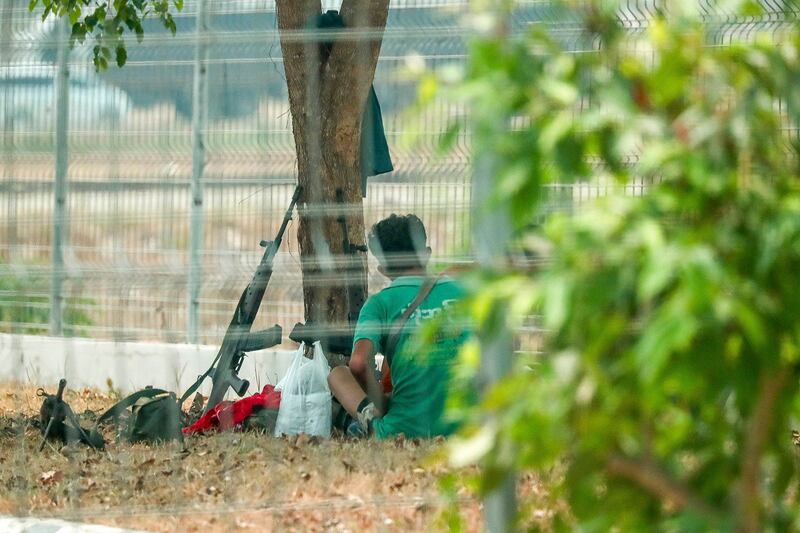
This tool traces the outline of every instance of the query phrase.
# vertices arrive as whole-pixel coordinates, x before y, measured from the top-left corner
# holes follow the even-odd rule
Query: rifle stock
[[[281,243],[288,224],[292,217],[292,213],[303,188],[297,185],[281,225],[274,240],[260,242],[266,249],[258,266],[249,284],[242,293],[217,355],[211,368],[201,378],[196,385],[209,375],[212,377],[212,390],[205,408],[204,413],[216,406],[223,399],[229,388],[233,389],[239,396],[243,396],[249,387],[249,382],[238,376],[246,352],[268,348],[281,342],[282,331],[279,324],[262,331],[250,332],[258,311],[273,270],[273,262]],[[193,385],[181,399],[186,399],[197,387]]]

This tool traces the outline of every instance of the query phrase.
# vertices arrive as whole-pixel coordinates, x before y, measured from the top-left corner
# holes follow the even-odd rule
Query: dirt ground
[[[447,529],[446,501],[460,516],[465,530],[481,529],[480,503],[459,482],[464,472],[450,472],[440,458],[441,442],[401,439],[385,442],[341,440],[317,441],[304,436],[282,439],[254,433],[224,433],[186,438],[186,451],[175,445],[156,446],[117,444],[108,433],[105,452],[53,444],[38,452],[41,436],[34,423],[41,401],[33,387],[0,387],[0,488],[0,514],[51,517],[154,531],[228,531],[232,530],[279,531],[417,531]],[[66,391],[65,398],[76,413],[101,412],[114,401],[108,395],[87,389]],[[547,494],[536,477],[523,476],[520,489],[525,497],[544,500]],[[444,498],[439,479],[451,473],[456,480],[455,500]],[[539,511],[534,525],[547,528],[549,512]]]

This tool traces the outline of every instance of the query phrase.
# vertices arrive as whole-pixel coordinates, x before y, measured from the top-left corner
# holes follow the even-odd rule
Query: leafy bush
[[[16,332],[34,334],[46,334],[49,330],[50,309],[49,288],[49,280],[35,273],[35,266],[29,265],[7,269],[0,265],[0,332]],[[69,297],[66,300],[63,316],[65,332],[70,335],[76,335],[75,327],[91,325],[93,320],[79,306],[93,303],[89,299]]]
[[[572,511],[557,520],[589,530],[700,529],[782,530],[800,527],[795,450],[790,439],[792,417],[798,415],[800,366],[800,201],[797,126],[800,115],[800,31],[792,19],[773,34],[726,46],[710,46],[709,23],[701,19],[695,2],[669,2],[669,12],[656,14],[642,34],[625,33],[614,14],[615,1],[561,3],[560,20],[575,20],[584,42],[597,44],[590,53],[570,53],[549,33],[535,28],[522,39],[492,37],[475,44],[467,77],[456,91],[474,109],[474,143],[496,155],[495,194],[487,206],[511,210],[518,245],[545,252],[549,262],[537,271],[509,268],[483,273],[470,309],[484,339],[491,335],[498,316],[514,329],[531,313],[540,317],[545,355],[516,357],[514,373],[485,397],[479,424],[452,448],[456,457],[479,457],[490,467],[480,481],[484,490],[492,489],[502,471],[564,467],[563,495]],[[559,181],[607,187],[607,196],[576,206],[576,215],[553,215],[537,230],[545,184]],[[758,7],[751,2],[727,2],[744,15],[758,17]],[[642,196],[627,195],[625,186],[637,178],[648,185]]]

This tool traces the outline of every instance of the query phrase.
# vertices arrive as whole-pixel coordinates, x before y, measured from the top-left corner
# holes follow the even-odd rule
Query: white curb
[[[124,395],[149,385],[175,391],[184,391],[209,367],[218,351],[219,346],[104,341],[81,338],[61,338],[44,336],[0,334],[0,382],[11,382],[54,388],[62,377],[66,377],[70,390],[85,387],[107,390],[109,381]],[[251,383],[249,394],[258,393],[265,384],[276,384],[285,373],[294,354],[293,350],[268,349],[249,353],[238,375]],[[211,381],[207,379],[200,391],[206,395],[210,390]]]
[[[9,517],[0,517],[0,531],[7,533],[147,533],[142,531],[123,529],[99,525],[95,525],[75,523],[52,519],[21,518]]]

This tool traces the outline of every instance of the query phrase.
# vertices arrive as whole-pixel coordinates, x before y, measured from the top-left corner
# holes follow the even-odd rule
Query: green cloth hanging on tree
[[[367,185],[367,177],[390,172],[394,170],[385,134],[380,105],[374,88],[371,84],[362,118],[362,127],[360,147],[361,175],[362,195],[366,197]],[[344,20],[337,10],[330,10],[313,19],[309,27],[323,29],[341,29],[345,28]],[[320,44],[320,54],[322,62],[327,61],[333,46],[333,42],[325,41]]]

